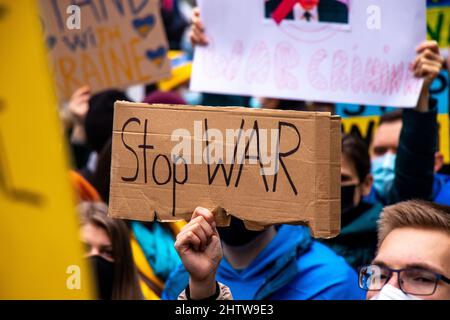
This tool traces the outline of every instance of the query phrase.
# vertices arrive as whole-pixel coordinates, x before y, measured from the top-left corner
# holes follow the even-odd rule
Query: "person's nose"
[[[395,152],[391,151],[389,151],[384,154],[383,168],[390,168],[392,164],[393,161],[393,157],[396,155]]]
[[[387,154],[392,157],[393,156],[395,156],[396,155],[397,149],[393,147],[392,146],[389,150],[388,148]]]
[[[99,255],[99,250],[97,248],[93,247],[90,249],[91,250],[87,252],[85,256],[88,257],[96,256]]]
[[[393,274],[389,280],[385,285],[388,284],[396,288],[401,290],[401,288],[399,286],[398,273],[393,273]]]

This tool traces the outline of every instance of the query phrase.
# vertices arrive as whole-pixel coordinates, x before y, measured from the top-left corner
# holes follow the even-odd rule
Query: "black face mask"
[[[87,258],[91,264],[95,273],[94,274],[96,278],[98,292],[100,300],[111,300],[112,298],[113,287],[114,273],[114,263],[107,260],[100,256],[92,256]]]
[[[265,231],[250,231],[245,228],[243,221],[234,217],[231,217],[231,222],[229,227],[221,227],[217,228],[220,236],[223,242],[228,245],[233,247],[237,247],[245,245],[249,243]]]
[[[342,186],[341,189],[341,212],[344,213],[354,208],[355,207],[354,203],[354,199],[356,187],[356,185],[351,185],[349,186]]]

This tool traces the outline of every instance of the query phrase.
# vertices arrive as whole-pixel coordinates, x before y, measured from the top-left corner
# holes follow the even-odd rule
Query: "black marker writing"
[[[206,119],[204,120],[205,126],[206,150],[207,161],[208,179],[209,185],[213,184],[220,167],[222,170],[227,187],[230,186],[232,176],[234,168],[234,164],[236,159],[238,148],[241,138],[245,122],[246,121],[242,120],[239,133],[238,132],[238,137],[234,147],[234,151],[232,164],[230,166],[229,171],[227,174],[225,166],[222,159],[219,159],[218,163],[215,168],[211,176],[211,170],[209,152],[209,147],[208,124],[208,120]]]
[[[188,167],[187,162],[182,156],[174,156],[173,161],[166,154],[157,154],[153,160],[152,165],[152,182],[158,186],[172,185],[172,210],[171,214],[175,217],[176,211],[176,194],[177,186],[185,184],[188,180]],[[141,167],[144,167],[144,183],[146,184],[150,183],[148,177],[148,150],[154,150],[155,146],[149,144],[148,139],[148,119],[145,120],[143,125],[142,144],[138,145],[138,148],[142,150],[143,165],[141,166],[139,156],[135,149],[125,141],[127,127],[128,128],[132,123],[140,125],[142,124],[141,120],[137,118],[129,118],[122,127],[121,138],[123,146],[133,155],[136,160],[135,173],[133,177],[122,177],[122,181],[129,182],[136,182],[138,178]],[[181,164],[184,172],[180,173],[178,168]],[[165,176],[160,176],[162,172]],[[156,211],[153,215],[157,216]]]
[[[147,119],[145,120],[144,129],[143,144],[138,146],[140,147],[139,148],[143,150],[144,171],[144,178],[146,184],[147,182],[147,151],[149,150],[153,150],[155,146],[149,145],[147,143],[148,123],[148,121]]]
[[[139,172],[139,159],[137,153],[128,145],[126,143],[124,139],[125,135],[125,131],[127,128],[129,124],[134,123],[141,124],[140,120],[137,118],[132,118],[125,122],[125,123],[122,129],[121,137],[124,147],[132,153],[136,159],[136,168],[135,175],[132,177],[122,177],[122,181],[127,182],[135,182],[137,179]]]
[[[246,160],[257,160],[259,164],[261,170],[261,174],[264,184],[266,192],[269,192],[269,188],[264,171],[264,167],[261,161],[260,137],[258,122],[259,121],[255,121],[254,124],[253,129],[251,133],[245,149],[244,158]],[[250,146],[252,142],[252,141],[255,137],[256,134],[257,152],[257,156],[251,156],[248,154]],[[239,166],[238,176],[235,183],[235,187],[238,187],[242,173],[243,167],[245,162],[244,160],[240,162],[240,168]]]
[[[279,138],[277,146],[278,161],[284,171],[293,191],[296,196],[298,193],[296,186],[295,186],[283,160],[283,158],[289,157],[291,155],[295,153],[299,150],[301,143],[301,136],[296,126],[290,123],[284,122],[279,122]],[[288,127],[292,129],[296,132],[298,139],[297,146],[292,149],[286,152],[282,152],[279,150],[281,142],[282,133],[283,127]],[[273,186],[273,192],[276,192],[277,180],[279,171],[278,168],[278,162],[276,165],[276,173],[274,177]]]
[[[172,208],[172,216],[175,217],[176,215],[176,186],[179,185],[184,185],[188,180],[188,166],[184,158],[177,156],[175,156],[173,162],[173,192],[172,199],[173,197]],[[184,177],[182,180],[178,180],[177,177],[177,165],[179,161],[180,160],[181,160],[184,166]]]

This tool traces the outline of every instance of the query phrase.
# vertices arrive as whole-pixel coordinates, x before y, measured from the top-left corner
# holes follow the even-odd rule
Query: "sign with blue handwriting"
[[[71,0],[40,0],[41,15],[45,33],[45,39],[52,59],[53,71],[57,86],[57,90],[60,100],[66,101],[76,89],[85,85],[89,85],[93,93],[112,88],[124,88],[132,85],[153,83],[170,76],[170,62],[167,57],[168,45],[159,11],[159,0],[116,0],[112,1],[96,0],[75,1]]]

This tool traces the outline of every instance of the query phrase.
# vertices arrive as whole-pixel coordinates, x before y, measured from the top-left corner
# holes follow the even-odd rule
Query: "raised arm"
[[[232,296],[228,288],[216,281],[216,275],[218,267],[223,255],[219,236],[216,228],[216,224],[214,216],[209,210],[202,208],[197,208],[194,212],[191,221],[182,230],[177,237],[175,247],[189,276],[189,284],[185,291],[179,296],[179,300],[231,300]]]
[[[191,26],[190,35],[190,39],[193,46],[200,45],[208,45],[208,40],[205,34],[205,29],[202,22],[200,14],[200,10],[197,6],[193,11],[191,18],[192,25]]]
[[[413,64],[413,69],[415,76],[424,78],[424,85],[416,108],[403,111],[403,123],[397,157],[394,186],[388,196],[387,204],[390,204],[412,199],[423,199],[430,200],[432,195],[433,182],[434,178],[434,157],[437,150],[437,117],[436,102],[430,98],[429,90],[433,80],[437,77],[443,66],[444,60],[440,55],[438,44],[434,41],[424,41],[417,49],[417,56]]]

